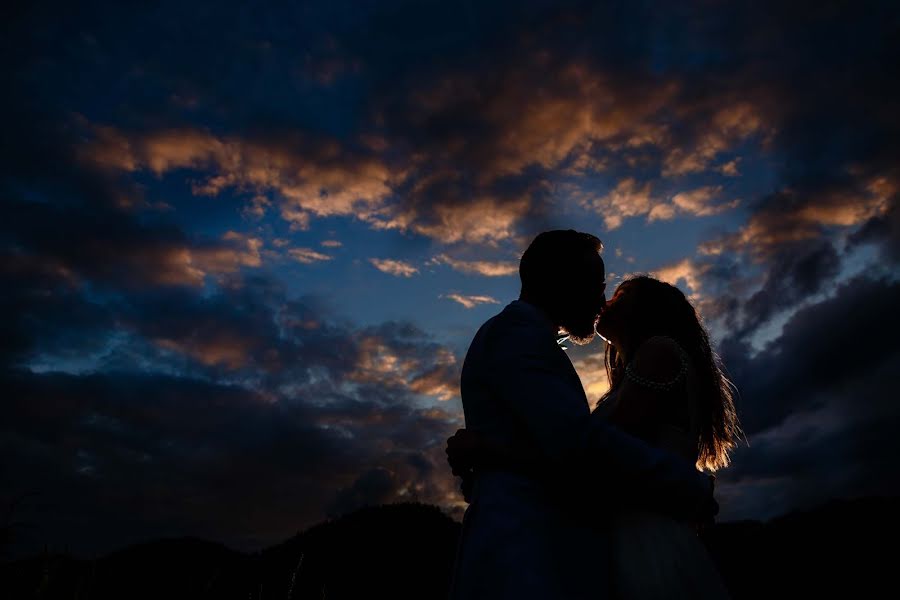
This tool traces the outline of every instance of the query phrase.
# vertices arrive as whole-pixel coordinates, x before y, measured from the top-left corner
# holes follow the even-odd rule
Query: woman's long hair
[[[666,336],[675,340],[689,355],[698,378],[698,404],[696,408],[696,424],[698,431],[698,458],[696,465],[699,470],[715,471],[728,465],[730,451],[735,447],[741,431],[734,401],[736,389],[724,374],[722,363],[711,347],[708,334],[697,311],[681,291],[674,286],[648,276],[636,276],[622,282],[619,287],[628,286],[629,315],[628,334],[634,348],[653,336]],[[614,346],[606,344],[605,363],[611,391],[615,390],[624,378],[625,367]]]

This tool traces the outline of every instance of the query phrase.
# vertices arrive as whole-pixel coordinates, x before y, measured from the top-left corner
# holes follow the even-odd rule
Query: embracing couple
[[[454,474],[462,477],[467,506],[453,574],[451,599],[728,598],[724,585],[698,534],[700,525],[711,522],[717,512],[711,472],[727,465],[739,431],[731,390],[694,307],[676,287],[645,276],[623,281],[607,303],[602,244],[596,236],[571,230],[541,232],[521,256],[521,296],[479,329],[468,351],[462,371],[461,390],[466,426],[448,440],[447,455]],[[567,339],[577,344],[588,344],[597,332],[607,341],[605,362],[611,390],[591,410],[579,377],[560,343]]]

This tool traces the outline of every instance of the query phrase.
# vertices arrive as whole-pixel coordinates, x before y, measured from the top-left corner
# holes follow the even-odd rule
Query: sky
[[[16,537],[6,553],[23,554],[47,545],[90,557],[141,540],[191,534],[253,551],[365,504],[414,500],[437,504],[458,518],[465,506],[443,457],[445,439],[464,423],[457,382],[467,346],[480,324],[518,296],[517,260],[533,236],[546,229],[573,228],[600,236],[611,288],[628,274],[649,273],[678,285],[698,307],[734,384],[746,437],[717,481],[721,520],[764,519],[838,498],[900,493],[897,393],[900,276],[900,12],[894,2],[364,2],[24,3],[3,9],[0,174],[0,494]],[[606,389],[601,340],[568,350],[593,403]]]

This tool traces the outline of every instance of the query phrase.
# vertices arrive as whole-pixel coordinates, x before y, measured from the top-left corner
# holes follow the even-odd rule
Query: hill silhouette
[[[437,507],[416,503],[364,508],[340,518],[322,523],[258,553],[240,553],[220,544],[194,538],[171,538],[133,545],[91,561],[57,554],[43,555],[4,563],[0,568],[2,597],[20,599],[195,598],[288,599],[398,598],[445,599],[460,526]],[[704,536],[735,598],[830,597],[836,594],[864,595],[885,593],[896,585],[891,562],[897,531],[899,498],[875,498],[830,503],[814,510],[792,514],[764,523],[750,521],[718,524]]]

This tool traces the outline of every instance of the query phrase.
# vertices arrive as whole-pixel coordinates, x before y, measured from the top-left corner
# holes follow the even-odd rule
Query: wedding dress
[[[695,599],[728,599],[729,595],[712,559],[692,525],[665,515],[638,509],[617,508],[608,521],[613,584],[617,597],[630,600]],[[685,457],[692,463],[696,462],[696,435],[692,433],[694,420],[693,412],[695,392],[693,388],[694,371],[685,352],[678,347],[683,367],[679,380],[662,395],[677,412],[668,415],[648,414],[643,423],[630,422],[624,427],[654,445]],[[618,395],[613,391],[593,412],[591,418],[602,418],[617,423]],[[633,377],[632,381],[654,385],[638,377]]]

